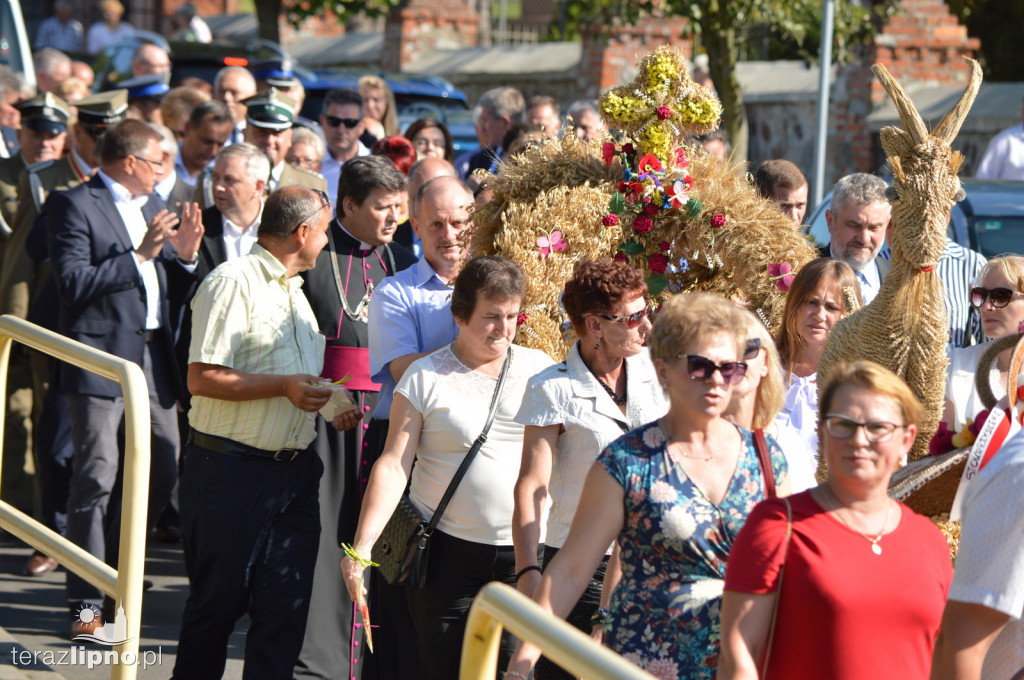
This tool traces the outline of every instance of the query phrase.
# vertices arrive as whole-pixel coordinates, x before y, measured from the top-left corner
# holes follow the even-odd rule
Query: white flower
[[[695,600],[702,600],[706,601],[723,596],[724,584],[724,580],[720,579],[700,579],[693,583],[690,590],[690,597]]]
[[[664,514],[660,523],[661,531],[667,538],[681,540],[687,540],[692,537],[697,528],[696,521],[685,507],[677,505]]]
[[[675,503],[678,497],[678,492],[673,486],[663,481],[659,481],[654,483],[650,491],[650,497],[652,501],[660,503]]]
[[[674,660],[665,658],[648,661],[645,670],[652,675],[660,680],[677,680],[679,676],[678,666]]]
[[[665,440],[663,435],[659,427],[655,426],[644,430],[643,439],[645,446],[652,449],[656,449],[662,446]]]

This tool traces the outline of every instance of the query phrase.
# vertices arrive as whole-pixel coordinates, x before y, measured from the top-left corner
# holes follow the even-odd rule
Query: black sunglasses
[[[338,127],[339,125],[343,125],[349,129],[355,128],[361,121],[361,119],[355,118],[342,118],[325,115],[324,120],[327,126],[334,127]]]
[[[636,328],[644,318],[650,316],[652,311],[649,301],[643,309],[630,315],[623,317],[606,314],[597,314],[596,316],[613,322],[622,323],[629,329]]]
[[[986,300],[990,300],[993,308],[1005,308],[1013,298],[1016,293],[1012,290],[1007,288],[1001,288],[988,289],[981,287],[974,287],[971,291],[971,302],[972,306],[979,309],[985,304]]]
[[[318,196],[321,204],[313,213],[299,221],[290,233],[294,233],[303,223],[308,223],[317,213],[326,208],[330,213],[331,203],[329,196],[321,190],[317,189],[311,189],[309,190]]]
[[[692,380],[705,381],[710,379],[715,371],[719,371],[726,382],[730,384],[736,384],[741,381],[747,371],[747,364],[741,361],[725,362],[719,365],[707,358],[699,355],[680,355],[676,358],[685,358],[687,362],[687,370]]]
[[[746,341],[743,357],[744,360],[750,360],[756,358],[762,347],[761,338],[751,338]]]

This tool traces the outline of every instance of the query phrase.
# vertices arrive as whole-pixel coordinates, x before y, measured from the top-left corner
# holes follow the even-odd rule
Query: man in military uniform
[[[0,266],[0,312],[26,318],[47,328],[56,329],[57,291],[49,279],[50,267],[45,261],[45,229],[39,230],[34,249],[27,248],[35,225],[50,192],[74,187],[89,179],[95,172],[96,162],[94,155],[98,139],[108,127],[124,119],[128,106],[125,90],[117,90],[87,97],[76,102],[79,119],[71,126],[72,148],[67,156],[30,165],[19,177],[17,193],[21,200],[13,222],[14,230]],[[63,534],[71,455],[70,437],[60,395],[46,393],[54,363],[47,355],[26,349],[31,367],[31,381],[35,398],[32,411],[35,462],[39,477],[43,522],[53,530]],[[56,561],[37,552],[30,559],[25,569],[26,574],[35,576],[44,574],[56,567]]]
[[[271,175],[267,187],[268,193],[280,187],[299,186],[327,192],[327,182],[321,175],[285,162],[285,157],[291,145],[293,120],[297,107],[296,101],[276,88],[272,87],[265,92],[245,100],[247,106],[245,140],[264,151],[271,160]]]
[[[0,160],[0,230],[3,234],[0,255],[9,247],[18,206],[18,179],[26,167],[57,159],[63,150],[70,110],[66,102],[51,93],[44,93],[18,104],[23,125],[18,132],[20,150],[9,158]],[[10,356],[7,389],[7,416],[4,429],[4,463],[1,485],[3,498],[25,512],[32,512],[34,503],[34,469],[31,458],[32,413],[33,407],[32,380],[27,347],[15,345]]]
[[[170,90],[170,72],[143,75],[122,81],[116,85],[120,88],[127,90],[129,105],[128,117],[154,123],[163,124],[160,104],[163,98]]]

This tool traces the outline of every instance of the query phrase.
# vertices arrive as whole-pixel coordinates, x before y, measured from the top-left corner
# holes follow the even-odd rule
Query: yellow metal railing
[[[125,643],[113,647],[117,658],[104,653],[102,663],[111,663],[111,679],[116,680],[133,680],[137,677],[141,615],[150,468],[150,416],[148,388],[143,372],[137,364],[111,355],[9,315],[0,316],[0,394],[6,394],[8,363],[12,342],[18,342],[119,383],[124,397],[126,443],[124,465],[119,570],[115,570],[81,548],[4,502],[0,500],[0,527],[61,563],[65,567],[115,599],[116,603],[124,608],[127,627]],[[0,409],[0,432],[3,432],[5,414],[6,407]],[[0,438],[0,465],[2,465],[2,438]]]
[[[461,659],[460,680],[487,680],[495,678],[501,632],[506,627],[514,636],[539,646],[545,656],[576,677],[583,677],[589,680],[655,680],[653,676],[627,661],[621,656],[602,646],[566,622],[551,615],[534,602],[507,585],[495,582],[487,585],[478,593],[469,612]]]

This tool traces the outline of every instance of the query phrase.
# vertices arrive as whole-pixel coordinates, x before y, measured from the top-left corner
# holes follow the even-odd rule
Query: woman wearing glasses
[[[952,570],[947,543],[933,523],[887,496],[890,475],[914,443],[922,408],[911,391],[896,375],[871,361],[837,364],[821,394],[821,435],[830,473],[823,485],[788,498],[769,500],[755,508],[732,548],[722,604],[722,652],[718,680],[770,678],[830,678],[834,680],[927,680]]]
[[[778,417],[781,424],[791,426],[798,431],[811,451],[818,452],[817,418],[818,387],[817,382],[817,367],[831,330],[842,316],[853,311],[845,306],[844,289],[856,298],[858,305],[861,301],[858,282],[852,269],[843,261],[830,258],[819,258],[803,266],[796,275],[788,292],[781,326],[776,341],[782,367],[785,371],[786,395]]]
[[[611,541],[615,540],[620,550],[622,576],[611,598],[604,639],[607,645],[658,678],[713,678],[719,650],[718,620],[725,568],[732,542],[752,508],[765,497],[763,474],[772,475],[782,495],[787,492],[787,467],[775,440],[767,438],[772,470],[761,470],[752,433],[723,418],[734,384],[742,380],[747,366],[741,359],[746,338],[741,312],[726,300],[709,294],[678,294],[662,306],[648,340],[655,371],[670,403],[666,415],[621,437],[605,449],[590,470],[568,538],[546,570],[533,598],[556,615],[566,616],[582,593]],[[534,646],[523,643],[517,651],[505,677],[523,679],[540,654]]]
[[[573,278],[566,283],[562,301],[578,339],[566,360],[532,377],[516,420],[525,427],[523,460],[515,490],[513,525],[518,590],[531,597],[541,579],[541,564],[549,564],[566,540],[587,474],[598,454],[618,437],[665,414],[667,405],[644,342],[651,329],[650,308],[642,272],[609,258],[578,263]],[[599,605],[605,569],[611,549],[610,545],[567,621],[589,634],[592,628],[591,619]],[[536,669],[536,679],[573,677],[543,658]],[[549,498],[551,503],[546,524],[542,562],[538,560],[538,548],[541,543],[543,510]]]
[[[1017,332],[1024,321],[1024,257],[1016,255],[1002,255],[989,260],[979,273],[976,286],[971,291],[971,304],[979,313],[986,339],[992,340]],[[984,344],[951,350],[948,370],[943,419],[957,433],[971,423],[985,407],[975,388],[975,374],[982,355],[988,346]],[[989,381],[994,395],[999,399],[1005,396],[1011,349],[1000,354],[991,370]]]

